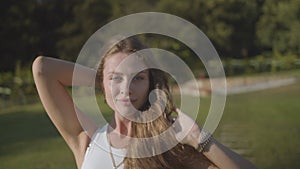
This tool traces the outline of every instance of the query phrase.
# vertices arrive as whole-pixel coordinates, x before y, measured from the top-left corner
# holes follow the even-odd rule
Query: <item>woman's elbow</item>
[[[48,57],[42,56],[38,56],[33,62],[32,67],[32,71],[34,77],[36,77],[34,78],[39,77],[45,74],[46,71],[45,70],[46,58]]]

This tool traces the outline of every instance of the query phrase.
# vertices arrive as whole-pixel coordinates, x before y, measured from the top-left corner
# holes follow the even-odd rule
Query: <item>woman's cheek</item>
[[[149,91],[149,89],[150,85],[148,81],[144,81],[144,82],[142,86],[143,89],[142,90],[144,94],[147,94]],[[150,92],[151,92],[152,91],[150,91]]]
[[[114,100],[113,102],[114,97],[112,93],[112,90],[111,83],[107,81],[106,82],[104,85],[105,94],[105,98],[107,103],[110,107],[111,108],[114,110]]]

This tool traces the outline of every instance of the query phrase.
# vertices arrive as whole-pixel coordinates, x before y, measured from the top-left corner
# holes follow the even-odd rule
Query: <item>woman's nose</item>
[[[121,85],[120,88],[120,93],[123,95],[128,96],[126,95],[131,95],[131,88],[130,90],[131,86],[128,81],[129,80],[124,80]]]
[[[132,93],[127,89],[122,89],[120,93],[125,96],[128,96]]]

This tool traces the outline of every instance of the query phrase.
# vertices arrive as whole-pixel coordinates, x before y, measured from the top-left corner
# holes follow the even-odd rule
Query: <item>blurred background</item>
[[[102,26],[122,16],[139,12],[163,12],[179,16],[193,23],[207,35],[217,50],[223,63],[228,82],[228,96],[224,114],[220,124],[215,133],[215,137],[225,144],[250,160],[260,168],[270,168],[274,169],[289,168],[299,168],[300,164],[300,57],[300,0],[254,0],[250,1],[232,0],[141,0],[137,1],[127,0],[18,0],[10,1],[1,1],[0,10],[0,45],[1,60],[0,68],[0,168],[6,169],[13,168],[75,168],[75,162],[69,149],[51,123],[40,103],[33,80],[31,70],[31,65],[35,57],[43,55],[75,61],[83,45],[92,34]],[[210,104],[210,89],[207,75],[204,66],[191,50],[180,42],[170,38],[151,34],[142,35],[149,46],[165,49],[173,52],[179,56],[189,65],[201,84],[202,99],[200,112],[206,113]]]

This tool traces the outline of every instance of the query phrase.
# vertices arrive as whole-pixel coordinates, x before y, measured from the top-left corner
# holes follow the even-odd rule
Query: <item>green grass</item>
[[[300,101],[300,83],[278,88],[255,92],[228,96],[224,113],[221,121],[217,129],[214,134],[216,138],[226,145],[230,147],[255,163],[259,168],[274,169],[280,169],[284,168],[295,169],[300,166]],[[0,169],[31,169],[40,168],[38,169],[76,168],[72,153],[58,133],[49,119],[40,104],[21,106],[0,111]],[[201,107],[200,112],[205,114],[209,106],[210,98],[201,99]],[[206,117],[202,115],[198,121],[202,121]],[[105,113],[106,118],[109,118],[109,113]],[[103,109],[108,112],[108,108]]]
[[[239,149],[245,149],[250,151],[244,155],[248,157],[260,168],[270,168],[274,169],[287,168],[298,168],[300,165],[300,114],[300,84],[298,83],[293,85],[272,89],[244,94],[234,95],[228,97],[224,114],[216,135],[220,136],[225,127],[231,126],[230,131],[238,138],[234,145]]]
[[[0,114],[0,131],[1,135],[0,140],[0,169],[15,169],[17,168],[32,169],[69,168],[75,168],[75,162],[70,151],[64,141],[59,135],[40,104],[35,105],[14,107],[3,111]]]

